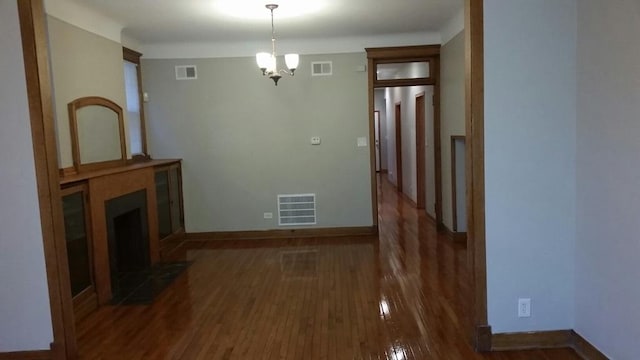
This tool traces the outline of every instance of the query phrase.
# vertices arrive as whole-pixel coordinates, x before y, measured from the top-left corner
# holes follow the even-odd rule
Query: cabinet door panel
[[[171,210],[169,190],[169,170],[160,170],[155,173],[156,194],[157,200],[159,238],[162,239],[172,234],[171,217]]]
[[[89,240],[85,217],[86,213],[83,190],[70,194],[63,197],[63,205],[67,253],[72,295],[75,296],[87,288],[92,285],[91,269],[91,265],[89,249]]]
[[[183,224],[181,208],[181,192],[179,166],[173,166],[170,170],[170,192],[169,190],[170,197],[171,219],[172,228],[172,232],[175,232],[183,228]]]

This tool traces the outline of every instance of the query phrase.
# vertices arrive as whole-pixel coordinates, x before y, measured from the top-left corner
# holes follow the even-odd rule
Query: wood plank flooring
[[[471,349],[465,333],[466,273],[464,247],[438,235],[427,217],[413,208],[387,181],[382,181],[380,195],[380,237],[315,238],[311,239],[187,242],[172,254],[172,259],[193,261],[192,265],[150,305],[103,307],[79,323],[77,329],[81,359],[380,359],[399,360],[422,359],[497,359],[505,360],[532,359],[550,360],[580,359],[572,350],[564,349],[477,354]]]

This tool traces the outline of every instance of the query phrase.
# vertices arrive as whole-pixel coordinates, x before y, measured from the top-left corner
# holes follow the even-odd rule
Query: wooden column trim
[[[375,77],[376,75],[374,69],[375,66],[374,59],[368,57],[368,63],[367,67],[368,71],[368,92],[369,114],[369,139],[375,139],[375,126],[374,122],[375,102],[375,94],[374,89]],[[377,233],[378,223],[378,213],[377,190],[377,186],[375,151],[371,145],[370,147],[370,164],[371,190],[372,212],[372,223]]]
[[[442,168],[441,123],[441,108],[440,103],[441,99],[440,70],[440,57],[438,56],[431,61],[433,76],[436,79],[434,87],[433,109],[434,121],[434,156],[435,162],[434,166],[435,178],[435,217],[437,230],[440,231],[444,229],[442,210]]]
[[[77,355],[74,320],[66,252],[65,236],[59,182],[59,177],[53,113],[45,16],[42,0],[17,0],[21,31],[31,128],[34,152],[35,168],[43,241],[51,314],[53,337],[51,359],[76,359]]]
[[[491,349],[491,329],[488,323],[487,308],[486,251],[485,224],[484,163],[484,89],[483,0],[465,0],[465,97],[466,161],[465,168],[467,196],[467,239],[468,259],[471,277],[471,316],[474,346],[478,351],[487,351]]]

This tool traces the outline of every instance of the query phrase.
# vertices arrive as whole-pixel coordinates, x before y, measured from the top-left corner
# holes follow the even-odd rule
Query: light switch
[[[320,145],[321,143],[321,138],[317,136],[313,136],[315,137],[311,137],[311,144],[314,145]]]
[[[143,102],[149,102],[149,96],[147,92],[143,92]]]
[[[367,145],[367,138],[365,137],[358,137],[357,140],[357,146],[360,147],[366,147]]]

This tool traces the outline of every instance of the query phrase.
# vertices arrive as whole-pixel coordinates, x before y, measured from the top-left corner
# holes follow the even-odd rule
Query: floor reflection
[[[466,290],[465,249],[439,236],[430,220],[396,193],[387,181],[381,183],[380,237],[347,237],[343,238],[200,242],[187,242],[174,253],[173,260],[189,260],[192,265],[155,299],[152,305],[136,306],[104,307],[78,324],[79,347],[82,359],[378,359],[400,360],[423,359],[512,359],[504,355],[481,355],[473,352],[467,341],[464,309],[468,303]]]

